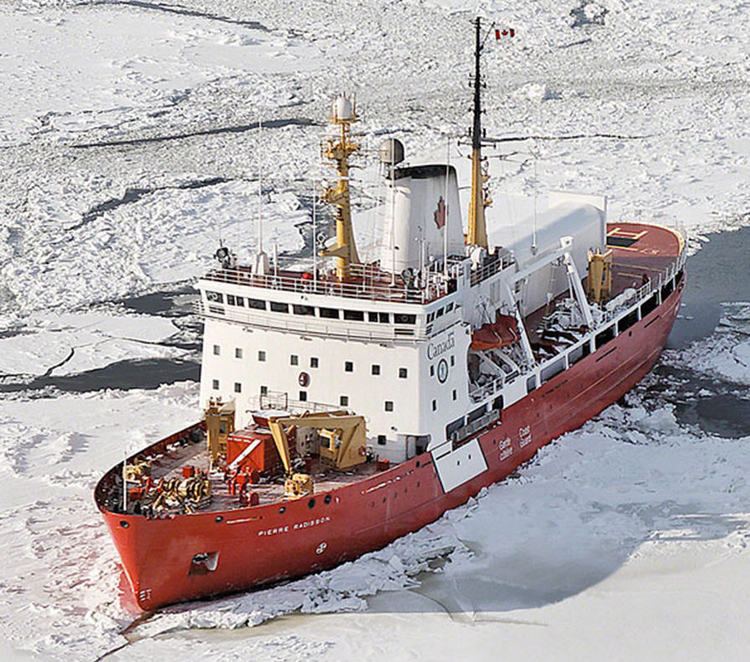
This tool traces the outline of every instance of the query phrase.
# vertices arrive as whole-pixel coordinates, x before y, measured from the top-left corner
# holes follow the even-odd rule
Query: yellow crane
[[[307,474],[293,472],[289,447],[288,431],[292,428],[311,428],[317,430],[321,441],[319,452],[321,458],[335,468],[341,470],[349,469],[364,462],[366,457],[366,427],[363,417],[340,411],[321,413],[306,413],[299,416],[287,417],[269,417],[269,428],[286,473],[285,493],[291,497],[297,497],[312,493],[314,488],[312,478]]]

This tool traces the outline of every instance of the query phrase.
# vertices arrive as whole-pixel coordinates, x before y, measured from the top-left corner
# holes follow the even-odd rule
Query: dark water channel
[[[688,260],[688,284],[683,300],[683,307],[668,340],[667,349],[679,351],[695,341],[710,336],[719,324],[723,311],[722,304],[750,301],[750,227],[736,231],[708,235],[709,241],[702,249]],[[665,361],[658,364],[645,389],[646,395],[673,403],[680,424],[697,427],[705,433],[731,438],[750,436],[750,388],[723,379],[717,375],[710,376],[694,370],[688,365],[676,367]],[[749,328],[737,329],[738,334],[750,333]]]

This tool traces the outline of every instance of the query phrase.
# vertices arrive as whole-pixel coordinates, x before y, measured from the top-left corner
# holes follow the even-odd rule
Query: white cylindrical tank
[[[536,216],[536,223],[532,216],[511,224],[497,224],[489,228],[490,244],[510,249],[515,256],[520,270],[528,267],[551,251],[560,248],[560,238],[568,236],[573,240],[570,252],[580,277],[586,277],[588,265],[588,250],[603,249],[606,235],[606,202],[597,207],[588,200],[578,199],[573,195],[555,199],[555,204]],[[526,280],[519,297],[521,313],[526,315],[543,306],[550,300],[565,291],[569,285],[565,269],[553,264],[548,264],[531,274]]]

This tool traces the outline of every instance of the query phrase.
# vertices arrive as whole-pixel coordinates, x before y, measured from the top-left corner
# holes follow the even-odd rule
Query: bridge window
[[[343,396],[340,396],[340,406],[344,406],[344,407],[348,406],[349,402],[349,397],[345,395],[341,395]]]
[[[371,369],[371,374],[374,375],[380,375],[381,373],[381,369],[380,365],[376,364],[372,364]]]
[[[381,435],[377,435],[377,441],[378,445],[386,445],[386,435],[379,434]]]
[[[315,316],[315,308],[311,306],[301,305],[293,305],[293,313],[297,315],[302,315]]]
[[[235,296],[233,295],[229,295],[228,293],[227,298],[227,304],[230,305],[235,305]]]
[[[299,363],[299,359],[298,355],[291,354],[290,359],[290,365],[297,366]]]
[[[210,291],[206,291],[206,297],[207,301],[217,303],[224,303],[224,298],[222,293]]]
[[[237,296],[235,297],[236,301],[236,305],[240,307],[244,307],[245,303],[244,302],[244,298],[240,296]]]
[[[247,303],[249,308],[264,310],[266,309],[266,303],[265,301],[252,298],[248,298]]]
[[[399,368],[399,375],[398,373],[399,378],[406,379],[408,376],[408,372],[407,368]]]
[[[353,372],[354,368],[354,364],[350,361],[346,361],[344,367],[345,371],[348,372]]]
[[[265,362],[266,360],[266,352],[263,350],[259,350],[258,353],[258,361],[261,362]]]
[[[288,313],[289,311],[289,304],[285,303],[274,302],[270,302],[270,307],[271,311],[275,312]]]
[[[364,321],[364,312],[362,311],[344,310],[344,319],[354,321]]]
[[[416,315],[412,314],[394,313],[394,323],[399,324],[412,324],[412,325],[416,323]]]
[[[302,401],[302,402],[307,401],[307,392],[305,391],[299,391],[299,400]]]
[[[320,317],[330,319],[339,319],[339,310],[337,309],[321,307],[319,310]]]
[[[393,401],[385,401],[385,411],[390,412],[394,411],[394,405]]]
[[[318,368],[319,366],[319,359],[316,357],[311,357],[310,360],[310,367],[313,368]]]

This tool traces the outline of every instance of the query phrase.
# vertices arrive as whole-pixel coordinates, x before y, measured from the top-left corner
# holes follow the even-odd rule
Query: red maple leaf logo
[[[442,196],[441,196],[438,201],[436,209],[433,215],[435,223],[438,229],[442,229],[445,225],[446,221],[446,207],[445,202]]]

